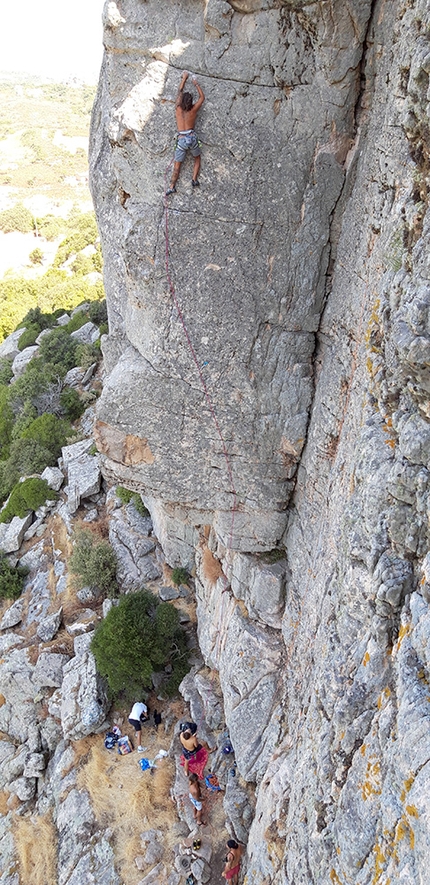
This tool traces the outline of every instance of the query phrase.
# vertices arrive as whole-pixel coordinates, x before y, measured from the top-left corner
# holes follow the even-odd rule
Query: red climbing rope
[[[222,450],[225,461],[230,484],[233,501],[232,511],[232,520],[230,530],[230,534],[228,547],[231,547],[234,525],[234,516],[237,503],[237,499],[230,459],[227,448],[209,391],[203,375],[197,355],[178,300],[174,284],[170,273],[169,256],[169,237],[168,206],[167,197],[164,195],[165,223],[165,254],[166,274],[169,287],[184,333],[188,345],[199,376],[200,381],[206,401],[222,446]],[[173,161],[165,169],[165,192],[167,188],[167,176]]]

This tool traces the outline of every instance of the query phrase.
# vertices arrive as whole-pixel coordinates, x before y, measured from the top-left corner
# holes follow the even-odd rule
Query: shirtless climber
[[[192,184],[193,188],[199,186],[198,176],[200,168],[200,149],[198,140],[194,131],[194,127],[197,114],[205,99],[203,92],[195,77],[191,77],[197,89],[199,97],[194,105],[191,93],[183,91],[189,73],[184,72],[180,84],[176,101],[176,119],[178,130],[178,135],[174,157],[174,166],[170,186],[166,192],[166,196],[176,192],[176,183],[179,176],[181,164],[185,158],[187,150],[191,151],[194,161]]]

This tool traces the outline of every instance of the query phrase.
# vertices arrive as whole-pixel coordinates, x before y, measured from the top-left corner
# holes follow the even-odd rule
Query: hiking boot
[[[174,186],[168,188],[165,194],[166,197],[172,194],[176,193],[176,186]]]
[[[199,180],[196,180],[192,179],[192,187],[195,188],[200,186],[200,184]]]
[[[139,753],[140,752],[144,752],[144,749],[140,744],[137,749]]]

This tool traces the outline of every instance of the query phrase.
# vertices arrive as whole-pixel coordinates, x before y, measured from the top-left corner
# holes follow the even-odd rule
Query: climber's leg
[[[194,157],[194,161],[193,176],[192,182],[193,186],[197,186],[199,184],[197,180],[200,170],[201,158],[199,154],[198,156]]]
[[[178,179],[180,171],[181,163],[180,161],[175,161],[174,164],[171,180],[169,189],[166,191],[166,195],[173,193],[175,193],[176,189],[176,183]]]

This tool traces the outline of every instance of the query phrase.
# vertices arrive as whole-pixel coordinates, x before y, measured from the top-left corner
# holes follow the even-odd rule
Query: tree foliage
[[[17,599],[20,595],[22,591],[25,576],[27,573],[27,569],[20,567],[15,567],[10,564],[5,554],[0,551],[0,599]]]
[[[81,530],[76,533],[73,551],[69,561],[69,566],[72,573],[79,577],[81,586],[87,586],[104,594],[113,595],[117,592],[116,572],[117,562],[115,554],[110,544],[105,541],[96,542],[91,532],[87,530]]]
[[[170,679],[166,682],[167,692],[173,694],[188,669],[187,653],[184,634],[179,625],[178,611],[168,603],[160,603],[147,589],[121,597],[118,606],[113,606],[97,629],[91,645],[99,672],[105,677],[114,696],[124,693],[132,698],[140,695],[142,690],[151,688],[153,671],[163,669],[168,663],[172,668]]]
[[[0,523],[9,523],[14,516],[24,517],[31,511],[37,510],[41,506],[48,500],[54,500],[57,494],[49,487],[47,482],[37,477],[26,478],[23,482],[17,483],[12,490],[9,500],[6,506],[0,514]]]

